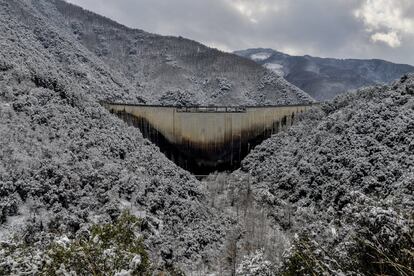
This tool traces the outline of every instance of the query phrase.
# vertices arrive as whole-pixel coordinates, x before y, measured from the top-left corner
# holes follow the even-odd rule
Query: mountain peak
[[[397,64],[378,59],[371,59],[367,60],[357,59],[344,59],[324,58],[314,57],[309,55],[301,56],[291,56],[271,49],[257,48],[234,52],[236,54],[251,59],[278,74],[316,99],[320,101],[331,99],[339,94],[366,86],[390,83],[402,75],[410,72],[414,72],[414,67],[409,65],[401,64]]]

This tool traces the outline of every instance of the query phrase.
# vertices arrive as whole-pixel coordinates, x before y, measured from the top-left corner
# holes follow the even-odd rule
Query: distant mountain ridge
[[[272,49],[258,48],[238,51],[233,52],[240,56],[251,59],[276,73],[303,90],[319,101],[331,99],[337,95],[347,91],[373,85],[390,83],[407,73],[414,72],[414,66],[403,64],[397,64],[382,60],[376,59],[367,60],[351,59],[341,59],[313,57],[308,55],[302,56],[292,56]]]

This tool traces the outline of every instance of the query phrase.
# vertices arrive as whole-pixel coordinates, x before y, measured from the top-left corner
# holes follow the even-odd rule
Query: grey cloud
[[[361,7],[366,0],[217,0],[105,0],[68,0],[68,1],[113,19],[128,26],[159,34],[181,36],[196,40],[208,45],[228,51],[254,47],[267,47],[293,54],[309,54],[314,56],[348,58],[380,58],[397,62],[414,64],[414,56],[409,53],[414,47],[414,36],[406,33],[401,39],[402,43],[400,47],[393,48],[381,42],[374,43],[364,21],[354,15],[355,10]],[[403,13],[414,20],[414,15],[405,9]],[[399,5],[397,0],[394,5]]]

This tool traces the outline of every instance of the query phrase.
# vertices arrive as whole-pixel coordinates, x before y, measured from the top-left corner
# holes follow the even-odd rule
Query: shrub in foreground
[[[91,228],[89,237],[79,239],[72,242],[62,242],[52,244],[47,254],[47,262],[42,271],[48,275],[55,275],[59,272],[74,272],[78,275],[112,275],[125,272],[131,275],[149,275],[150,264],[148,256],[143,243],[143,238],[136,236],[137,230],[140,225],[140,220],[126,211],[118,219],[115,224],[96,225]]]

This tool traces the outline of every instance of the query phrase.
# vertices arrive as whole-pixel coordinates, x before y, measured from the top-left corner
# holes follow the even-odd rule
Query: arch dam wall
[[[216,171],[233,170],[239,167],[242,159],[248,154],[251,149],[272,135],[286,129],[293,124],[298,114],[306,111],[315,105],[310,104],[306,105],[231,107],[184,107],[133,105],[113,103],[101,103],[105,108],[122,119],[129,124],[140,129],[144,137],[155,143],[168,158],[183,168],[197,175],[204,175]]]

